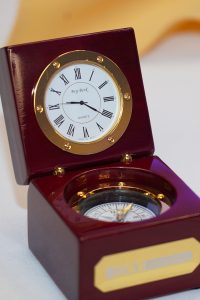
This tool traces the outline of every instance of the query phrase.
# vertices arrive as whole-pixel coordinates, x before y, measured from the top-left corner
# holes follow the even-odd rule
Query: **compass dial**
[[[124,188],[120,187],[112,187],[108,188],[104,188],[91,191],[89,193],[82,195],[82,198],[78,200],[76,207],[76,211],[87,217],[101,221],[112,222],[135,222],[142,221],[153,218],[157,216],[161,213],[162,207],[161,203],[157,200],[156,195],[146,191],[139,188],[129,187]]]
[[[147,208],[137,204],[134,204],[130,206],[131,203],[125,202],[108,202],[110,203],[106,203],[98,205],[86,211],[85,216],[99,220],[104,221],[115,222],[133,222],[145,220],[149,219],[156,216],[154,212]]]

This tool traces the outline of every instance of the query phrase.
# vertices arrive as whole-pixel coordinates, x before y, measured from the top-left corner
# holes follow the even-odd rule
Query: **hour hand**
[[[82,105],[86,103],[89,103],[84,101],[80,100],[82,101],[68,101],[63,104],[78,104]]]

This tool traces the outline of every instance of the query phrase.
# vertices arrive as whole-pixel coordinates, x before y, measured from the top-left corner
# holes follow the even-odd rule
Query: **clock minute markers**
[[[62,74],[58,77],[64,82],[65,85],[69,84],[69,81],[64,74]]]
[[[64,116],[62,114],[58,116],[54,121],[55,124],[59,127],[62,125],[65,120]]]
[[[99,84],[98,88],[101,89],[107,84],[108,84],[108,81],[107,80],[105,81],[100,85]]]
[[[75,80],[81,79],[81,73],[80,68],[74,68],[75,76]]]
[[[75,126],[72,124],[70,124],[68,129],[67,134],[71,136],[75,136],[74,135]]]
[[[107,97],[103,97],[105,103],[106,102],[114,101],[114,96],[109,96]]]
[[[103,110],[101,114],[106,117],[111,119],[113,115],[113,113],[104,109]]]
[[[96,121],[96,124],[101,132],[102,130],[103,132],[103,127],[98,123]]]
[[[61,109],[60,108],[60,104],[58,103],[59,104],[52,105],[48,105],[49,110]]]
[[[50,88],[50,91],[55,93],[60,96],[61,95],[61,91],[56,90],[52,88]]]
[[[83,130],[84,138],[88,138],[89,136],[89,135],[88,131],[86,127],[83,127]]]
[[[91,81],[92,78],[95,70],[93,70],[90,77],[89,81]]]

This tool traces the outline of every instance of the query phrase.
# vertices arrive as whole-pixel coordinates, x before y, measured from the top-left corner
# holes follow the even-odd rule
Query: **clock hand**
[[[83,104],[87,103],[89,102],[85,102],[81,100],[82,101],[71,101],[63,103],[64,104],[76,104],[85,105]]]
[[[102,114],[100,111],[93,107],[87,104],[86,103],[88,102],[83,102],[83,106],[84,105],[93,110],[94,111],[98,112],[98,113]]]
[[[87,104],[89,102],[85,102],[81,100],[82,101],[73,101],[62,103],[65,104],[77,104],[84,105],[93,110],[94,111],[98,112],[98,113],[102,114],[102,112],[101,112],[95,108]]]

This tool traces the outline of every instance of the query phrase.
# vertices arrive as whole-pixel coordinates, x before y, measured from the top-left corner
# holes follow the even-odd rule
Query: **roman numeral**
[[[104,99],[104,102],[114,101],[114,96],[110,96],[102,98]]]
[[[113,115],[113,113],[103,109],[102,115],[111,119]]]
[[[67,134],[73,136],[74,134],[75,126],[72,124],[70,124],[68,129]]]
[[[62,74],[59,76],[66,86],[69,82],[67,78],[66,78],[64,74]]]
[[[99,124],[96,122],[96,124],[98,127],[101,132],[103,129],[103,127]]]
[[[60,104],[56,104],[54,105],[50,105],[48,106],[49,110],[61,109],[60,108]]]
[[[75,78],[76,80],[81,79],[81,75],[80,68],[75,68],[74,70],[75,74]]]
[[[105,81],[97,88],[101,89],[109,82],[107,81]]]
[[[59,95],[60,96],[61,95],[61,91],[53,90],[55,89],[51,88],[50,91],[55,93]]]
[[[83,131],[84,137],[85,138],[89,137],[89,135],[88,131],[86,127],[83,127]]]
[[[94,73],[94,70],[93,70],[90,77],[89,81],[91,81],[92,77]]]
[[[61,115],[55,119],[54,122],[59,128],[65,120],[63,115]]]

